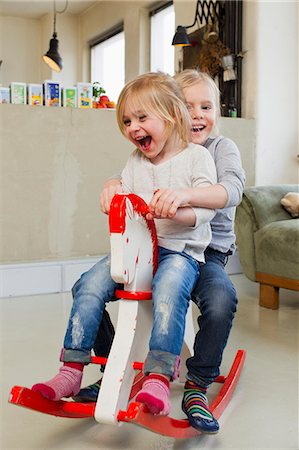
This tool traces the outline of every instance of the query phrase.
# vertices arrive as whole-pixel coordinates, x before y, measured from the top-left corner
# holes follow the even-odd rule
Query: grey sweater
[[[242,167],[241,159],[239,151],[235,143],[228,138],[221,136],[213,138],[209,138],[203,146],[207,148],[211,155],[216,165],[218,185],[219,183],[226,189],[228,196],[227,204],[225,208],[216,210],[216,216],[211,220],[212,240],[209,246],[224,253],[235,250],[234,218],[235,212],[235,207],[242,201],[242,195],[245,184],[245,173]]]

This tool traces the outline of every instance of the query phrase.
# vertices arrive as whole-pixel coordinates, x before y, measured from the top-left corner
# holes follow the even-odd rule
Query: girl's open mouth
[[[191,133],[198,133],[202,131],[205,127],[206,126],[202,125],[200,126],[196,126],[192,127],[191,131],[193,132]]]
[[[145,136],[137,139],[139,145],[143,151],[148,151],[150,147],[151,141],[152,140],[151,136]]]

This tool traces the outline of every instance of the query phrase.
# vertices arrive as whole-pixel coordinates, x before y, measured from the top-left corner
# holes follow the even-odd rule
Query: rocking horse
[[[151,304],[151,288],[152,280],[158,265],[157,239],[154,221],[146,218],[148,210],[147,204],[135,194],[116,194],[112,200],[109,218],[111,246],[111,275],[115,281],[124,285],[123,290],[116,290],[116,296],[120,299],[117,326],[111,350],[108,358],[92,357],[92,363],[106,365],[98,398],[96,403],[78,403],[71,401],[51,401],[44,398],[38,393],[22,386],[14,386],[11,391],[9,402],[21,406],[51,415],[72,418],[82,418],[93,417],[100,423],[115,425],[125,422],[135,424],[160,434],[176,438],[186,438],[198,436],[200,432],[191,427],[187,419],[176,419],[169,416],[152,415],[143,404],[132,401],[141,388],[144,378],[143,371],[143,362],[148,351],[152,319]],[[211,404],[210,408],[215,418],[219,418],[229,402],[242,370],[245,358],[245,350],[238,350],[228,376],[219,376],[215,381],[224,384]],[[195,336],[192,317],[192,308],[189,307],[186,319],[186,327],[182,357],[182,368],[179,379],[184,380],[185,359],[191,354]]]

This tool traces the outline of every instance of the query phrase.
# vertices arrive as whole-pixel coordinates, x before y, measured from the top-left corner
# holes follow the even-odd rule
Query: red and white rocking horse
[[[13,404],[26,407],[47,414],[63,417],[75,418],[94,417],[97,422],[115,425],[124,422],[134,423],[157,433],[176,438],[187,438],[201,435],[199,431],[191,427],[187,419],[175,419],[169,416],[152,415],[143,404],[131,400],[141,388],[144,377],[142,370],[144,360],[148,351],[152,319],[151,301],[151,288],[152,280],[158,264],[157,237],[153,220],[146,219],[147,205],[141,198],[134,194],[116,194],[112,200],[109,218],[111,245],[111,275],[115,281],[124,284],[124,289],[115,292],[120,299],[117,326],[109,358],[91,357],[94,364],[106,364],[97,403],[78,403],[71,401],[51,401],[44,398],[38,393],[22,386],[14,386],[11,391],[9,402]],[[239,349],[227,377],[220,376],[215,381],[224,384],[209,408],[217,420],[227,405],[237,384],[245,359],[245,351]],[[185,369],[185,360],[191,353],[195,336],[192,317],[192,309],[190,306],[186,319],[186,328],[182,358],[182,367],[180,379],[184,381]]]

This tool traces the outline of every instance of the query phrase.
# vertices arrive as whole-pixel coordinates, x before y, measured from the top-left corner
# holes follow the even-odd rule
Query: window
[[[91,82],[99,82],[106,92],[111,101],[117,101],[120,92],[124,85],[125,79],[125,47],[124,32],[122,31],[111,33],[106,37],[102,37],[102,39],[98,39],[96,43],[91,45]]]
[[[174,76],[174,54],[174,48],[171,44],[175,30],[175,19],[174,6],[172,2],[156,10],[151,13],[151,71],[156,71],[160,70]]]

